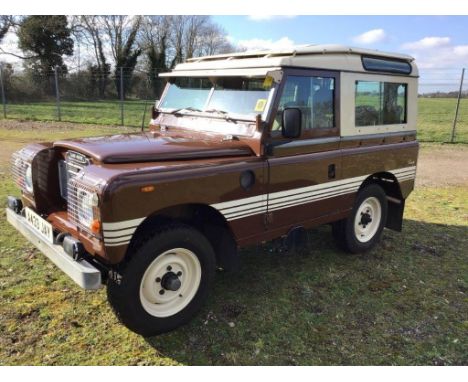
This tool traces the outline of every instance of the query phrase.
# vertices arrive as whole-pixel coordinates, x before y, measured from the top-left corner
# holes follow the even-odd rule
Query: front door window
[[[302,130],[305,132],[317,129],[329,129],[335,127],[335,107],[334,103],[335,95],[335,78],[331,77],[307,76],[294,76],[292,75],[287,77],[279,103],[278,110],[273,124],[272,131],[280,131],[281,127],[282,113],[285,108],[298,108],[302,114]]]

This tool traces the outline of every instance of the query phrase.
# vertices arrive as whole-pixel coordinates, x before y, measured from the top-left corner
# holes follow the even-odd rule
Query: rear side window
[[[372,57],[362,57],[362,63],[365,70],[372,71],[384,72],[404,74],[410,74],[412,70],[411,66],[408,62],[404,61],[392,60],[385,59]]]
[[[360,127],[365,126],[371,126],[407,123],[407,84],[387,82],[367,81],[356,81],[355,90],[355,125]]]

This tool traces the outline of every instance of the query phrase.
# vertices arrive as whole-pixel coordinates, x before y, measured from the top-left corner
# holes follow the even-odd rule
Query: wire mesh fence
[[[148,109],[159,96],[165,82],[154,73],[136,70],[129,74],[125,68],[104,72],[88,70],[67,73],[58,69],[39,75],[25,71],[18,71],[10,66],[4,66],[0,73],[2,89],[3,118],[27,120],[60,121],[100,124],[106,125],[141,126],[143,117],[147,124],[149,117]]]
[[[150,117],[150,107],[162,92],[166,80],[158,77],[156,72],[125,68],[100,70],[94,67],[66,72],[58,69],[39,74],[7,64],[1,67],[0,76],[2,103],[0,118],[27,120],[60,121],[138,127],[147,125]],[[462,68],[450,69],[421,70],[418,105],[418,136],[421,141],[468,143],[468,80],[466,76],[462,81]]]
[[[421,70],[421,76],[419,84],[418,115],[418,137],[420,141],[437,142],[468,143],[468,85],[466,75],[466,69],[460,68],[444,69]]]

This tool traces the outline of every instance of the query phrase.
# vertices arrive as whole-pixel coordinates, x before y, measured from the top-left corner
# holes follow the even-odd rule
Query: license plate
[[[25,210],[25,215],[27,223],[36,231],[46,240],[51,243],[53,243],[53,232],[52,225],[32,210],[26,207]]]

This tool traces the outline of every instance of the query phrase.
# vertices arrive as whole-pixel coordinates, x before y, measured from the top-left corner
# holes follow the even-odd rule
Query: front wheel
[[[109,280],[107,289],[109,302],[120,321],[132,331],[145,336],[151,336],[163,333],[174,329],[190,320],[200,308],[206,297],[215,272],[215,256],[211,245],[203,235],[192,227],[180,224],[163,228],[148,237],[141,240],[140,246],[135,249],[129,261],[121,267],[120,273],[121,277],[120,282]]]
[[[385,192],[378,184],[371,184],[362,189],[358,194],[350,216],[346,219],[334,223],[332,227],[334,237],[338,245],[344,250],[351,253],[361,253],[370,250],[380,239],[387,217],[387,201]]]

